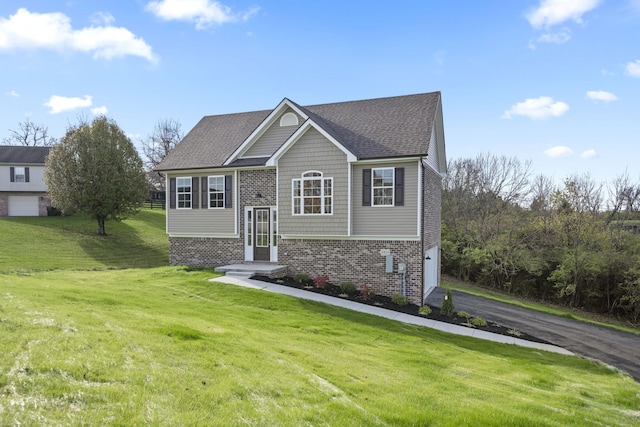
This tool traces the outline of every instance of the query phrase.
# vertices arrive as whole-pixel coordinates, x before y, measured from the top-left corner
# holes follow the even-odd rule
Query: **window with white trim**
[[[372,168],[372,178],[373,206],[394,206],[394,168]]]
[[[292,179],[292,189],[293,215],[331,215],[333,212],[333,178],[327,178],[323,177],[323,173],[318,171],[309,171],[302,174],[300,179]]]
[[[209,194],[209,208],[225,208],[225,176],[208,176]]]
[[[192,194],[192,184],[191,177],[179,177],[176,179],[177,207],[179,209],[190,209],[192,206],[191,200]]]

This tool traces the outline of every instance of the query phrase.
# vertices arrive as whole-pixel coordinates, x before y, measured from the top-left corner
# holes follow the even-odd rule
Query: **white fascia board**
[[[205,168],[201,169],[189,169],[175,170],[163,172],[166,177],[178,177],[196,175],[214,175],[229,174],[234,173],[238,170],[235,168]]]
[[[408,162],[415,161],[419,161],[424,159],[424,157],[418,156],[411,156],[409,157],[394,157],[371,159],[366,159],[360,160],[355,163],[359,165],[372,164],[383,164],[381,163],[387,164]]]
[[[288,151],[309,128],[312,127],[322,134],[326,138],[347,156],[347,162],[352,163],[357,161],[357,157],[336,140],[321,127],[315,123],[312,119],[307,119],[299,129],[286,141],[271,157],[266,163],[265,166],[277,166],[278,159]]]
[[[247,151],[250,146],[274,123],[276,119],[287,107],[292,109],[305,120],[307,120],[308,116],[287,98],[284,98],[263,121],[244,141],[232,154],[224,163],[225,166],[240,158],[242,153]]]

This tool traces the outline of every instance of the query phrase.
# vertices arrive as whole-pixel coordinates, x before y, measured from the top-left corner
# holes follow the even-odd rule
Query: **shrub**
[[[293,278],[295,281],[301,284],[306,283],[309,281],[309,275],[305,273],[296,273]]]
[[[373,289],[372,289],[364,283],[359,284],[360,295],[363,300],[368,300],[372,298],[375,295]]]
[[[471,318],[470,314],[464,311],[459,311],[457,314],[458,317],[462,317],[468,320],[469,321],[470,316]]]
[[[322,289],[325,288],[329,281],[329,276],[325,274],[326,275],[320,276],[319,276],[313,279],[314,285],[318,288]]]
[[[392,297],[392,302],[397,305],[402,306],[404,306],[408,304],[408,300],[407,297],[401,294],[397,293],[394,293]]]
[[[455,306],[453,302],[453,297],[450,289],[447,289],[446,293],[443,299],[441,306],[441,314],[445,315],[446,316],[452,316],[455,311]]]
[[[471,319],[471,324],[478,327],[482,327],[487,326],[487,321],[483,319],[480,317],[475,317]]]
[[[343,293],[350,294],[354,293],[356,290],[355,284],[352,282],[341,282],[340,285],[341,290]]]
[[[425,306],[420,307],[419,312],[419,314],[426,315],[427,315],[431,314],[432,310],[428,305],[423,305]]]

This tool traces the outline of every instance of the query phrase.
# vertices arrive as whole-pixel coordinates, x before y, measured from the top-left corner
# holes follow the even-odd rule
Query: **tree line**
[[[503,156],[495,156],[487,153],[473,157],[449,161],[447,174],[443,181],[442,208],[442,269],[444,273],[494,289],[530,298],[617,317],[637,326],[640,322],[640,235],[633,232],[640,229],[640,182],[633,181],[625,171],[609,184],[598,183],[588,174],[568,176],[560,185],[547,176],[533,174],[531,163]]]

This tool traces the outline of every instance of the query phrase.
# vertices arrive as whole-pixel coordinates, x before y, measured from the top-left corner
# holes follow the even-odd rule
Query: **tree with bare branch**
[[[143,153],[145,157],[145,167],[150,186],[158,190],[164,190],[165,184],[164,175],[154,170],[155,168],[166,156],[182,139],[184,135],[181,129],[181,123],[173,119],[165,119],[158,121],[150,135],[142,143]]]
[[[42,146],[52,146],[57,143],[57,139],[49,135],[47,127],[33,122],[27,117],[23,122],[19,122],[17,130],[9,130],[9,137],[4,138],[2,141],[4,145]]]

